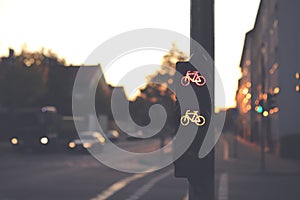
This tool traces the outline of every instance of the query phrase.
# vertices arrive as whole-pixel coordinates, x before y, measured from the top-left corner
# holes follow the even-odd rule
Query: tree
[[[173,42],[172,47],[167,54],[163,57],[161,66],[159,70],[155,73],[147,78],[148,83],[155,82],[166,85],[166,86],[172,84],[173,82],[173,76],[175,75],[176,65],[177,62],[183,62],[188,60],[188,55],[183,52],[179,50],[175,43],[174,44]]]
[[[0,76],[0,105],[7,108],[12,109],[20,107],[31,106],[35,106],[39,104],[42,100],[45,93],[46,83],[47,69],[41,66],[42,65],[43,55],[37,53],[30,53],[23,50],[18,56],[14,56],[14,52],[10,51],[11,55],[7,58],[2,58],[2,62],[0,64],[1,71]]]
[[[159,70],[152,75],[147,77],[147,82],[148,82],[144,88],[140,89],[140,94],[136,97],[135,101],[131,103],[131,107],[133,119],[140,124],[145,125],[150,122],[150,117],[144,113],[148,113],[150,107],[155,104],[161,104],[165,108],[168,115],[167,122],[164,128],[168,129],[173,127],[173,107],[175,100],[175,94],[167,87],[173,83],[173,79],[175,74],[176,63],[180,61],[182,62],[188,60],[188,56],[183,52],[179,50],[175,44],[173,44],[172,47],[167,54],[163,57],[161,66]]]

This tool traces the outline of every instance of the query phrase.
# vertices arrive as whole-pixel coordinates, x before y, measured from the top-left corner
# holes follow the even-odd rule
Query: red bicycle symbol
[[[183,78],[182,76],[181,82],[182,86],[188,86],[190,83],[191,82],[195,83],[196,85],[201,86],[205,85],[206,81],[205,77],[201,75],[200,76],[198,71],[192,71],[194,72],[189,71],[188,70],[186,74]]]

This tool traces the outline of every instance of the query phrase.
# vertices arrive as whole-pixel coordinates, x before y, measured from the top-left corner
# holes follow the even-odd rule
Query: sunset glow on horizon
[[[0,56],[8,56],[8,48],[14,48],[17,54],[25,46],[30,51],[38,51],[43,48],[50,49],[60,57],[66,60],[67,64],[80,65],[84,62],[91,52],[105,41],[110,38],[127,31],[143,28],[159,28],[171,30],[189,37],[190,27],[190,2],[183,0],[174,1],[170,0],[159,1],[155,0],[148,2],[136,0],[128,1],[116,0],[104,1],[60,1],[56,0],[52,1],[40,1],[30,0],[26,1],[18,0],[0,0],[0,16],[2,29],[0,35]],[[221,74],[228,99],[224,105],[215,105],[218,107],[231,107],[235,106],[235,100],[234,98],[237,86],[237,81],[240,76],[239,64],[242,51],[245,33],[253,27],[254,22],[259,3],[259,0],[215,0],[216,24],[216,55],[215,59],[217,71]],[[113,85],[117,85],[120,78],[134,67],[151,63],[160,65],[162,57],[166,52],[160,51],[138,56],[130,55],[115,63],[109,71],[105,75],[107,81]],[[176,42],[176,38],[170,38],[170,48],[172,48],[172,42]],[[140,76],[146,76],[152,73],[148,71]],[[178,48],[182,51],[180,44],[178,44]],[[218,92],[216,87],[216,96]]]

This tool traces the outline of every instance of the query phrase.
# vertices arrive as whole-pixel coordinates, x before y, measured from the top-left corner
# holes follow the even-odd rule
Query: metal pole
[[[265,130],[264,117],[260,115],[259,117],[260,125],[261,123],[260,127],[261,149],[261,165],[260,163],[261,171],[264,172],[265,170],[265,139],[264,135]],[[266,89],[265,91],[266,86],[265,82],[266,78],[265,65],[265,55],[264,57],[265,49],[265,45],[266,44],[262,43],[261,52],[262,56],[261,57],[262,61],[261,59],[261,82],[262,86],[261,91],[262,94],[265,94]],[[263,108],[263,113],[266,107],[266,102],[264,99]]]
[[[260,133],[261,143],[261,160],[260,164],[261,172],[264,172],[265,170],[265,144],[264,131],[264,127],[263,129],[264,125],[263,126],[264,122],[264,119],[261,115],[259,118],[261,123],[259,124],[261,124],[259,129]]]
[[[214,60],[214,0],[191,0],[191,32],[190,30],[191,38],[193,39],[203,46]],[[205,158],[208,165],[207,172],[206,170],[205,175],[201,179],[203,180],[196,180],[192,178],[189,179],[189,200],[214,200],[214,150],[212,150],[209,155]],[[214,113],[214,94],[210,94],[212,102],[212,110]],[[191,55],[193,54],[194,50],[191,44]],[[214,74],[214,68],[211,69],[211,74]]]

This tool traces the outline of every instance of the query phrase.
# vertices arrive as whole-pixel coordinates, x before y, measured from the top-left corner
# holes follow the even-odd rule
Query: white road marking
[[[228,188],[229,182],[228,184],[229,180],[228,175],[227,173],[223,173],[220,175],[220,179],[218,193],[218,200],[228,200],[229,190],[229,186]]]
[[[187,191],[187,193],[183,199],[184,200],[188,200],[189,198],[189,193]]]
[[[223,142],[224,147],[223,158],[226,162],[227,161],[229,160],[229,146],[228,142],[224,139],[222,140]]]
[[[140,188],[132,195],[128,198],[125,200],[137,200],[150,190],[155,184],[168,176],[173,173],[173,170],[170,170],[162,174],[157,175],[157,176],[152,179],[147,183]]]
[[[92,200],[105,200],[109,198],[109,197],[113,195],[120,190],[125,187],[130,183],[134,181],[144,177],[150,173],[144,173],[142,174],[136,174],[132,176],[125,178],[117,182],[112,185],[107,189],[105,190],[100,194],[96,197],[91,199]]]

